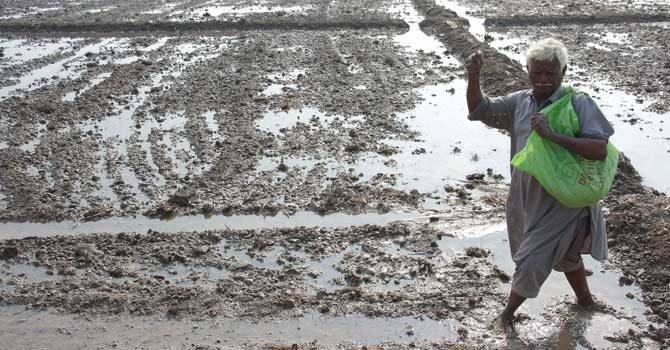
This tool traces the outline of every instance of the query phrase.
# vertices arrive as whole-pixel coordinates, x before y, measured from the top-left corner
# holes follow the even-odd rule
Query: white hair
[[[568,65],[568,51],[562,42],[552,38],[547,38],[534,43],[529,49],[526,54],[526,63],[529,68],[533,60],[534,61],[546,61],[551,62],[555,60],[559,62],[561,71]]]

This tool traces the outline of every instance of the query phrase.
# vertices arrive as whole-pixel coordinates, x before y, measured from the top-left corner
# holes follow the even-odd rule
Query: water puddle
[[[159,8],[142,12],[140,13],[143,14],[162,14],[171,11],[176,7],[180,5],[182,5],[182,3],[163,3],[165,4],[161,4],[161,8]]]
[[[98,180],[97,181],[98,188],[93,193],[94,196],[96,196],[108,199],[115,207],[116,209],[120,209],[120,203],[118,195],[113,191],[114,181],[107,171],[106,164],[107,153],[103,152],[101,155],[99,160],[95,167]]]
[[[0,316],[0,336],[6,342],[20,348],[39,348],[56,344],[74,348],[84,344],[88,347],[110,347],[128,348],[135,346],[138,339],[142,339],[142,343],[152,348],[172,348],[176,346],[189,346],[194,343],[215,343],[238,348],[250,344],[287,344],[316,342],[322,346],[333,346],[339,344],[375,344],[390,342],[409,344],[418,339],[441,341],[457,341],[459,324],[455,321],[418,320],[411,317],[389,318],[369,318],[356,314],[338,317],[325,316],[313,311],[304,312],[300,317],[290,319],[265,321],[216,318],[200,321],[186,321],[151,318],[139,318],[119,317],[84,319],[69,315],[59,315],[49,312],[29,310],[22,307],[3,307]]]
[[[419,27],[419,23],[425,19],[414,8],[411,2],[405,2],[393,7],[389,10],[391,14],[399,14],[402,19],[408,24],[410,28],[406,33],[394,37],[394,41],[400,46],[405,48],[409,52],[423,52],[428,53],[432,52],[436,54],[439,59],[441,65],[448,66],[457,67],[461,66],[461,62],[451,55],[447,56],[443,54],[446,50],[445,48],[435,37],[426,35]]]
[[[397,182],[389,187],[409,191],[415,189],[421,192],[443,194],[445,186],[463,186],[467,175],[475,173],[490,174],[487,178],[495,186],[499,181],[490,176],[504,179],[509,170],[509,138],[504,134],[467,119],[467,109],[465,97],[466,82],[456,79],[452,83],[426,86],[418,89],[423,101],[410,112],[400,114],[399,118],[406,122],[411,129],[420,133],[421,141],[408,141],[389,139],[382,141],[388,145],[397,148],[400,152],[393,156],[393,162],[389,162],[389,158],[372,152],[367,152],[355,162],[343,163],[331,158],[321,159],[270,157],[262,158],[257,168],[257,172],[277,170],[282,163],[286,169],[301,168],[306,173],[317,166],[325,166],[329,176],[333,176],[339,172],[351,172],[360,176],[361,181],[371,180],[380,174],[396,174]],[[299,123],[307,124],[313,127],[323,127],[344,132],[355,124],[363,121],[362,117],[353,117],[343,120],[341,116],[328,116],[311,107],[283,112],[268,111],[263,119],[257,121],[257,129],[280,137]],[[283,178],[287,175],[277,171],[277,178]],[[490,190],[501,191],[506,189],[491,188]]]
[[[278,262],[280,255],[289,252],[288,250],[279,246],[275,246],[271,251],[267,252],[256,253],[253,257],[249,255],[247,250],[240,248],[232,248],[231,243],[226,240],[222,240],[219,244],[220,249],[219,252],[224,259],[229,259],[231,258],[238,263],[235,267],[236,268],[247,265],[251,266],[258,269],[266,269],[278,271],[282,269],[281,265]]]
[[[146,107],[151,89],[161,85],[166,73],[162,72],[151,77],[151,83],[137,88],[137,93],[129,104],[116,106],[116,113],[101,120],[93,120],[81,126],[83,132],[94,132],[102,137],[103,141],[114,145],[113,151],[122,158],[128,159],[128,147],[132,142],[139,145],[154,176],[154,180],[159,186],[165,184],[165,180],[161,175],[152,155],[151,146],[149,139],[149,135],[154,128],[171,128],[174,123],[184,126],[186,119],[182,114],[168,115],[162,116],[163,125],[150,116],[140,124],[140,128],[136,127],[137,123],[134,119],[137,110]],[[130,184],[135,188],[134,192],[140,197],[142,202],[148,202],[148,198],[140,191],[140,182],[132,170],[125,167],[121,171],[124,182]],[[105,174],[98,173],[97,177],[102,178]]]
[[[337,265],[343,258],[347,254],[352,254],[360,250],[360,246],[356,245],[351,245],[344,250],[336,254],[327,257],[321,260],[309,260],[309,271],[307,274],[312,280],[307,282],[314,292],[321,290],[332,292],[342,288],[345,283],[342,273],[337,270]]]
[[[346,270],[347,260],[359,258],[364,252],[360,244],[354,244],[335,254],[319,259],[310,258],[308,254],[301,250],[291,250],[278,246],[267,252],[254,252],[252,257],[248,251],[242,248],[236,247],[230,242],[224,240],[218,246],[223,247],[220,252],[224,259],[233,258],[237,263],[235,267],[248,265],[258,269],[281,270],[285,268],[305,268],[306,273],[305,282],[313,295],[320,291],[334,292],[348,286],[345,275],[342,271]],[[412,278],[405,278],[382,277],[377,280],[362,281],[359,288],[379,292],[387,292],[397,290],[413,285],[416,281]],[[384,259],[390,260],[397,259],[403,256],[410,256],[416,254],[406,250],[391,242],[383,242],[382,249],[374,253],[384,254]],[[393,271],[387,266],[383,267],[372,267],[371,276],[377,275],[379,271],[384,276],[407,276],[409,272]]]
[[[66,54],[72,50],[72,46],[77,42],[81,41],[81,39],[63,38],[58,39],[34,39],[28,40],[18,39],[6,40],[0,41],[0,45],[3,49],[4,57],[7,61],[2,65],[12,66],[21,64],[53,54],[58,53]]]
[[[86,10],[82,13],[87,14],[96,14],[104,12],[107,12],[114,9],[116,7],[104,7],[102,8],[98,8],[87,10]]]
[[[198,172],[191,168],[193,160],[198,158],[191,147],[191,145],[187,138],[177,133],[172,132],[170,133],[165,133],[162,140],[164,145],[166,145],[167,156],[171,159],[172,164],[174,164],[173,168],[181,179],[190,173],[198,175]]]
[[[121,177],[125,185],[131,187],[131,195],[141,204],[145,203],[148,204],[150,200],[148,196],[141,190],[141,182],[133,169],[127,166],[122,166],[119,171]]]
[[[275,73],[268,75],[268,79],[272,80],[273,81],[293,81],[298,79],[306,74],[306,70],[304,69],[294,69],[288,72],[281,72]]]
[[[163,57],[164,63],[170,68],[150,76],[147,84],[139,86],[128,101],[116,104],[114,112],[101,120],[89,120],[79,128],[84,132],[92,132],[98,135],[105,143],[113,145],[113,154],[126,162],[115,176],[120,176],[142,203],[150,201],[140,188],[148,186],[160,187],[166,185],[166,180],[161,173],[152,150],[151,133],[156,130],[163,132],[161,138],[155,140],[165,151],[165,156],[170,160],[173,170],[180,177],[185,177],[190,173],[199,174],[207,170],[212,165],[201,162],[191,147],[189,140],[185,136],[185,127],[189,119],[183,111],[158,115],[150,114],[141,119],[140,114],[151,107],[151,98],[155,88],[169,89],[173,83],[170,79],[179,77],[188,66],[217,56],[219,52],[227,47],[227,43],[209,42],[203,39],[197,44],[184,43],[175,46],[169,55]],[[137,48],[126,37],[114,43],[114,50],[121,53],[132,50],[136,53],[159,51],[174,38],[164,37]],[[134,174],[132,169],[143,165],[134,163],[130,164],[129,147],[135,152],[140,151],[140,163],[146,163],[150,170],[150,185],[138,179],[138,174]],[[204,114],[205,123],[212,134],[213,143],[222,139],[213,113]],[[140,56],[132,55],[128,57],[107,60],[116,64],[138,60]],[[85,91],[109,77],[110,73],[104,73],[91,81]],[[69,92],[64,100],[73,100],[83,92]],[[108,184],[102,183],[104,197],[111,197],[106,188]],[[97,177],[103,179],[109,176],[98,171]],[[196,166],[193,164],[205,164]]]
[[[228,48],[231,43],[237,42],[236,37],[228,36],[220,36],[222,37],[212,38],[201,38],[201,42],[197,44],[191,43],[182,43],[176,46],[175,49],[180,54],[187,57],[182,58],[179,62],[185,65],[197,63],[202,63],[206,61],[220,56],[220,53]],[[207,39],[207,42],[202,42]]]
[[[42,138],[46,132],[47,131],[46,124],[38,124],[37,136],[32,140],[26,144],[20,145],[18,148],[25,152],[34,152],[37,145],[40,144]]]
[[[288,91],[297,89],[297,85],[295,84],[271,84],[271,85],[267,87],[264,91],[261,92],[262,95],[269,96],[277,95],[282,94]]]
[[[284,130],[288,130],[293,128],[300,122],[306,124],[308,124],[312,118],[327,118],[326,115],[315,108],[307,107],[302,109],[276,112],[271,110],[266,112],[262,119],[258,120],[256,123],[256,127],[261,131],[272,133],[276,138],[283,134]]]
[[[29,7],[28,9],[27,7],[27,12],[23,12],[16,14],[12,15],[0,16],[0,20],[11,19],[19,19],[24,17],[38,14],[47,12],[51,12],[61,10],[64,8],[60,7],[48,7],[44,8],[36,7]],[[25,11],[24,9],[21,10]]]
[[[0,185],[0,208],[6,209],[7,203],[6,198],[7,200],[7,196],[3,193],[4,191],[4,189],[2,185]]]
[[[242,215],[227,216],[223,215],[215,215],[208,218],[201,216],[182,216],[169,220],[149,219],[141,217],[133,218],[113,218],[90,222],[74,222],[70,221],[43,223],[0,223],[0,238],[5,239],[13,239],[33,236],[42,237],[54,235],[72,235],[90,233],[108,233],[113,234],[125,232],[146,233],[149,229],[161,232],[184,232],[225,229],[249,229],[299,227],[301,226],[342,227],[365,224],[374,224],[383,225],[396,221],[416,218],[420,214],[409,212],[393,212],[382,214],[375,213],[355,215],[340,213],[322,216],[312,212],[298,212],[290,217],[283,214],[272,216]]]
[[[30,284],[61,280],[63,276],[55,274],[54,272],[43,267],[35,266],[28,264],[14,264],[7,266],[0,266],[0,290],[12,291],[17,285]]]
[[[468,20],[469,24],[469,32],[475,36],[479,41],[485,41],[486,30],[484,23],[485,19],[477,17],[471,15],[470,9],[466,6],[461,5],[459,2],[451,0],[436,0],[436,4],[450,10],[454,11],[460,17]]]
[[[268,75],[268,79],[272,82],[265,90],[261,92],[261,95],[270,96],[282,94],[298,88],[298,85],[292,82],[304,76],[307,70],[301,69],[295,69],[289,72],[285,72],[275,73]]]
[[[401,174],[406,184],[403,188],[417,189],[422,192],[429,192],[441,188],[451,181],[463,181],[467,175],[477,172],[484,173],[490,168],[495,174],[507,174],[509,170],[509,156],[508,152],[509,138],[496,130],[488,128],[467,119],[467,108],[465,98],[466,83],[461,80],[456,80],[451,83],[422,87],[419,91],[424,100],[412,111],[400,116],[412,129],[419,132],[422,142],[413,142],[394,140],[384,141],[389,145],[400,148],[400,152],[393,157],[396,162],[392,169]],[[356,171],[371,174],[388,172],[389,167],[385,163],[386,159],[378,155],[371,155],[355,165]]]
[[[50,83],[56,82],[65,79],[77,79],[83,72],[81,58],[91,54],[98,54],[109,45],[113,45],[116,39],[106,38],[96,43],[85,46],[81,48],[71,57],[34,70],[20,78],[20,82],[12,86],[0,88],[0,97],[4,97],[21,92],[31,91]]]
[[[630,6],[646,8],[653,8],[653,6],[662,5],[670,5],[670,3],[666,0],[599,0],[595,3],[601,3],[610,5],[613,4],[623,5]]]
[[[38,176],[39,174],[39,169],[33,165],[29,165],[28,168],[28,174],[31,176]]]
[[[219,123],[215,117],[218,112],[210,111],[203,114],[205,118],[206,125],[207,129],[211,134],[211,139],[213,142],[225,140],[223,136],[220,132],[220,128]]]
[[[160,50],[171,40],[175,38],[173,37],[166,36],[158,38],[152,45],[143,46],[131,45],[131,42],[126,38],[122,38],[117,42],[115,44],[114,51],[118,53],[132,53],[125,56],[116,58],[107,58],[103,59],[98,63],[101,65],[109,64],[120,65],[124,65],[131,64],[138,61],[148,53]]]
[[[260,159],[255,171],[258,174],[265,172],[274,172],[273,174],[276,178],[283,179],[287,176],[286,172],[282,171],[279,169],[291,170],[298,169],[304,177],[309,173],[309,172],[317,167],[324,166],[326,169],[325,177],[335,177],[339,170],[344,172],[345,168],[333,158],[319,159],[284,157],[265,157]],[[280,170],[276,172],[274,170]]]
[[[104,81],[111,76],[111,73],[102,73],[91,80],[87,86],[80,90],[76,91],[69,92],[63,97],[62,101],[67,102],[71,102],[75,101],[76,97],[82,94]]]
[[[558,328],[556,323],[548,320],[542,320],[518,325],[516,329],[522,335],[516,343],[528,345],[539,344],[541,348],[568,349],[623,349],[640,348],[640,345],[635,345],[624,343],[613,342],[607,339],[619,335],[627,335],[629,331],[639,334],[643,331],[631,322],[625,319],[619,318],[607,313],[577,311],[576,313],[568,316],[558,322]],[[649,339],[643,337],[641,348],[646,349],[658,349],[658,345]]]
[[[133,273],[133,277],[122,277],[112,279],[116,283],[134,282],[140,279],[151,278],[159,281],[167,285],[182,286],[192,286],[196,285],[211,288],[215,288],[218,281],[232,277],[231,273],[227,270],[214,267],[198,267],[188,266],[181,264],[176,264],[165,267],[144,269]]]
[[[156,42],[150,45],[142,47],[138,47],[135,49],[141,52],[150,52],[155,51],[165,46],[165,44],[170,40],[174,38],[172,37],[162,37],[158,39],[157,38]]]

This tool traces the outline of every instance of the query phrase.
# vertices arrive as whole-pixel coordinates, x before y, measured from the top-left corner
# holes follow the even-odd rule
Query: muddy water
[[[91,44],[78,49],[73,56],[65,60],[57,62],[35,70],[29,74],[22,76],[17,84],[0,89],[0,96],[4,97],[15,94],[19,91],[29,91],[45,85],[45,82],[51,79],[55,80],[70,79],[76,79],[82,72],[82,68],[77,61],[87,54],[98,54],[105,46],[114,44],[115,39],[108,38],[97,43]],[[48,48],[55,51],[59,49],[60,45]]]
[[[170,220],[150,219],[141,217],[135,218],[114,218],[90,222],[31,223],[0,223],[0,236],[4,239],[21,238],[33,236],[68,235],[88,233],[112,233],[131,232],[144,233],[151,229],[160,232],[184,232],[209,230],[229,228],[234,229],[254,229],[266,227],[292,227],[307,226],[340,227],[367,224],[386,224],[394,221],[412,219],[418,217],[420,213],[404,212],[395,212],[384,214],[373,214],[353,215],[341,213],[322,216],[312,212],[299,212],[290,216],[279,214],[275,216],[240,215],[231,216],[217,215],[206,218],[202,216],[181,216]]]
[[[385,342],[409,343],[419,339],[439,340],[446,339],[456,340],[458,336],[456,332],[457,323],[441,322],[429,320],[419,321],[413,318],[386,319],[382,318],[367,318],[356,314],[343,317],[325,317],[317,313],[307,312],[295,319],[267,322],[263,322],[226,319],[215,319],[198,322],[183,322],[150,318],[130,320],[122,317],[103,320],[96,319],[88,320],[65,315],[57,315],[45,312],[37,312],[17,307],[3,308],[0,317],[0,335],[4,340],[21,348],[36,348],[50,345],[49,349],[80,349],[102,347],[126,348],[141,345],[149,348],[176,349],[193,344],[208,343],[226,347],[238,347],[245,344],[284,343],[303,343],[314,342],[321,345],[352,344],[371,344]]]

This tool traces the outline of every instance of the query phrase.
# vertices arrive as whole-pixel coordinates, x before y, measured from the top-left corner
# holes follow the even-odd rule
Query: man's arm
[[[571,137],[557,133],[550,129],[546,120],[539,112],[530,117],[531,126],[538,135],[544,138],[560,145],[572,152],[578,154],[587,159],[594,160],[604,160],[607,156],[607,147],[608,141],[596,139]]]
[[[478,50],[469,56],[465,61],[468,77],[468,85],[466,93],[466,97],[469,113],[468,120],[478,120],[491,127],[511,131],[515,99],[510,95],[493,98],[488,98],[482,93],[480,85],[480,72],[483,65],[482,52]]]
[[[478,50],[468,57],[465,62],[468,78],[468,83],[466,95],[468,107],[470,113],[474,112],[477,107],[480,103],[482,99],[482,94],[480,84],[480,74],[483,63],[481,51]]]

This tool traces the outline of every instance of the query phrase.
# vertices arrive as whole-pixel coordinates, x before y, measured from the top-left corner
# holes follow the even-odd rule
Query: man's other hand
[[[530,123],[533,130],[541,137],[545,138],[553,132],[549,126],[546,119],[542,114],[538,112],[531,115],[530,118]]]

